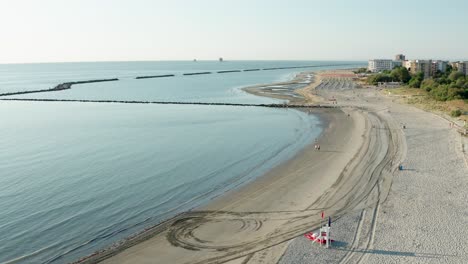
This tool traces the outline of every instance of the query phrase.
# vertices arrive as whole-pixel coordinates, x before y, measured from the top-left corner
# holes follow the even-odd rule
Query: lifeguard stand
[[[326,249],[331,247],[331,242],[335,241],[333,240],[332,240],[330,235],[331,223],[331,218],[329,217],[327,223],[319,229],[319,233],[312,233],[312,232],[305,234],[305,237],[312,241],[320,244],[325,245]]]

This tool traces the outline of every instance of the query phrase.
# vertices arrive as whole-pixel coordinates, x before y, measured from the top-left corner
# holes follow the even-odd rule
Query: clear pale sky
[[[390,1],[370,0],[285,0],[281,1],[269,0],[59,0],[0,0],[0,63],[34,62],[93,61],[165,60],[216,59],[220,57],[230,60],[365,60],[372,58],[391,58],[398,53],[405,53],[409,58],[457,59],[468,59],[468,0],[394,0]]]

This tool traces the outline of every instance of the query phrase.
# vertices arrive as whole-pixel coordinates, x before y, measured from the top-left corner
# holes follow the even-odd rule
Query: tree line
[[[369,84],[376,85],[380,82],[400,82],[411,88],[418,88],[423,89],[428,92],[429,96],[438,101],[446,101],[460,99],[468,99],[468,77],[462,73],[457,71],[448,64],[446,72],[437,71],[431,78],[423,78],[425,77],[423,72],[419,72],[412,74],[404,67],[398,66],[390,71],[385,71],[368,77],[367,81]]]

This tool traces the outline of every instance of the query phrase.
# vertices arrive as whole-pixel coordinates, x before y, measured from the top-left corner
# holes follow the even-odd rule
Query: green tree
[[[420,88],[422,82],[424,78],[424,73],[422,72],[417,72],[416,74],[412,76],[409,82],[409,87],[414,88]]]
[[[465,78],[458,78],[456,82],[456,87],[458,88],[462,88],[465,84]]]
[[[390,74],[380,73],[368,77],[367,81],[369,84],[376,85],[380,82],[388,82],[392,81],[392,76],[391,78]]]
[[[413,77],[409,82],[409,87],[414,88],[420,88],[421,84],[421,81],[416,78]]]
[[[453,68],[449,63],[446,68],[445,74],[449,75],[453,70]]]
[[[367,73],[368,72],[367,68],[360,68],[354,72],[357,74],[362,73]]]
[[[450,114],[452,117],[457,117],[461,116],[462,113],[460,109],[455,109],[457,110],[452,110]]]
[[[429,92],[430,91],[438,86],[438,83],[433,79],[426,79],[422,81],[420,87],[421,88]]]
[[[395,67],[391,72],[391,75],[394,80],[397,81],[404,83],[408,83],[411,78],[411,77],[408,71],[405,67],[397,66],[399,67]]]
[[[452,81],[456,81],[461,78],[464,78],[464,74],[462,72],[454,71],[453,72],[452,71],[448,77],[448,79]]]
[[[425,77],[423,72],[421,71],[420,71],[416,73],[416,77],[420,80],[422,81],[424,78]]]

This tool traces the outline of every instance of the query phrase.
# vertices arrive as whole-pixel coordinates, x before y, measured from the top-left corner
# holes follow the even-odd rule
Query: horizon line
[[[52,61],[30,62],[0,62],[0,65],[26,64],[36,64],[73,63],[99,63],[122,62],[216,62],[220,60],[216,59],[196,59],[196,61],[193,59],[189,60],[175,59],[173,60],[100,60],[92,61],[94,60],[74,61]],[[223,59],[222,63],[236,61],[296,61],[301,61],[305,62],[309,61],[320,62],[367,62],[369,59],[363,60],[342,60],[332,59],[326,60],[320,59],[322,60],[306,59],[257,59],[259,60],[251,59]]]

